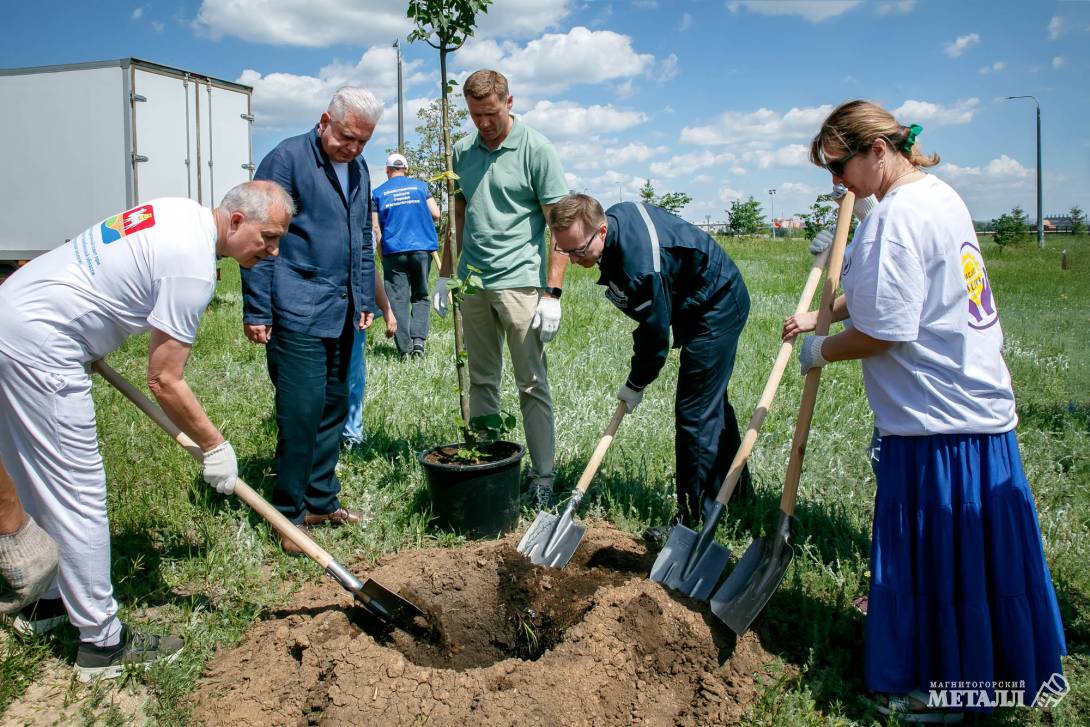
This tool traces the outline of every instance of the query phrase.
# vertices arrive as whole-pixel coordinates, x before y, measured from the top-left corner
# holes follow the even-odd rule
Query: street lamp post
[[[770,197],[770,231],[772,239],[775,239],[774,197],[777,191],[775,188],[767,190]]]
[[[1031,95],[1022,95],[1020,96],[1008,96],[1006,100],[1021,99],[1032,99],[1036,106],[1036,174],[1037,196],[1037,239],[1039,248],[1044,249],[1044,238],[1042,192],[1042,171],[1041,148],[1041,118],[1040,105],[1037,99]]]
[[[400,39],[396,39],[393,45],[397,52],[397,68],[398,122],[398,153],[404,154],[404,128],[403,103],[402,60],[400,46]]]

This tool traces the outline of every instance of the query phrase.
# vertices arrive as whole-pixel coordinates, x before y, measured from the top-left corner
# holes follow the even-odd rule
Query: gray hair
[[[241,212],[247,220],[255,220],[263,224],[271,222],[273,217],[286,213],[294,216],[296,209],[293,200],[287,191],[275,182],[258,180],[239,184],[228,191],[224,196],[219,206],[229,213]]]
[[[338,121],[344,121],[346,114],[350,111],[361,116],[373,124],[377,124],[383,112],[382,102],[369,90],[353,86],[344,86],[337,90],[331,100],[327,110],[330,117]]]

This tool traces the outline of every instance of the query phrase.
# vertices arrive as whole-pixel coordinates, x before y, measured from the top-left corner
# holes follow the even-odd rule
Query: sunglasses
[[[584,257],[595,238],[599,234],[599,230],[597,228],[592,234],[585,244],[578,248],[570,250],[565,250],[559,247],[554,241],[553,250],[559,254],[566,256]]]
[[[841,157],[831,160],[825,160],[824,167],[833,175],[839,177],[843,175],[847,163],[856,155],[861,151],[856,149]],[[822,156],[824,159],[824,153],[822,150]]]

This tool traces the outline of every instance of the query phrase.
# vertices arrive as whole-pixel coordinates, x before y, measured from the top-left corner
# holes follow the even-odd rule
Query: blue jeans
[[[270,376],[275,388],[276,417],[278,428],[275,467],[278,476],[271,503],[293,523],[302,523],[305,512],[325,514],[338,509],[340,485],[334,469],[339,455],[339,438],[347,408],[347,378],[352,334],[351,323],[347,321],[340,338],[318,338],[276,326],[266,350]]]
[[[366,330],[358,330],[354,332],[348,374],[348,398],[347,415],[342,434],[342,438],[347,445],[360,445],[363,439],[362,424],[366,384]]]

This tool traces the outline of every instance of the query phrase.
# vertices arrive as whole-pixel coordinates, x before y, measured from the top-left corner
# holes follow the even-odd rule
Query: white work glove
[[[34,519],[28,516],[27,523],[16,532],[0,536],[0,614],[10,614],[35,601],[54,579],[58,565],[58,550],[56,544],[48,534],[38,526]]]
[[[861,222],[867,215],[878,203],[877,197],[873,194],[863,198],[856,197],[853,206],[853,215]],[[845,185],[839,184],[834,186],[831,195],[834,200],[838,200],[844,196],[848,191]]]
[[[437,281],[435,289],[432,295],[432,307],[437,314],[441,317],[446,317],[449,298],[449,292],[448,287],[449,281],[449,277],[439,277]]]
[[[233,447],[227,440],[204,454],[203,463],[203,479],[220,493],[227,495],[233,494],[238,475],[238,463]]]
[[[816,256],[819,255],[832,244],[834,233],[834,228],[828,228],[819,232],[810,243],[809,249],[811,254]]]
[[[617,398],[626,404],[627,413],[634,413],[636,409],[642,400],[643,396],[643,390],[637,391],[628,387],[626,383],[620,387],[617,393]]]
[[[561,307],[559,299],[545,296],[541,296],[531,323],[531,329],[539,330],[539,335],[542,343],[548,343],[555,335],[559,328],[561,317]]]
[[[822,356],[821,347],[827,336],[815,335],[810,335],[803,338],[799,344],[798,355],[800,366],[800,373],[805,374],[812,368],[825,366],[829,362]]]

